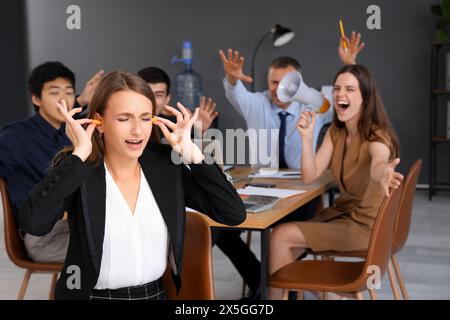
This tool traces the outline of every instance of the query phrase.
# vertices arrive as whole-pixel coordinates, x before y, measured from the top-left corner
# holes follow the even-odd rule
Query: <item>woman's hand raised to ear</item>
[[[161,130],[164,136],[175,151],[188,163],[200,163],[204,158],[204,157],[200,149],[195,145],[191,139],[191,129],[197,119],[200,110],[197,107],[192,117],[183,105],[178,102],[177,105],[180,110],[179,111],[172,107],[166,106],[165,107],[168,111],[175,115],[177,119],[176,123],[171,122],[170,120],[158,117],[155,123]]]
[[[72,143],[74,148],[73,155],[77,156],[84,162],[92,152],[92,144],[91,140],[92,134],[97,124],[92,123],[94,119],[83,119],[75,120],[73,117],[75,114],[81,112],[83,108],[75,108],[69,111],[67,109],[67,104],[65,100],[61,100],[61,102],[57,103],[57,107],[62,114],[65,120],[66,124],[66,134]],[[89,124],[85,130],[82,126],[84,124]]]

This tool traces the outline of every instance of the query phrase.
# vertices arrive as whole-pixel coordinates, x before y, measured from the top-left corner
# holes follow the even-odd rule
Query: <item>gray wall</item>
[[[27,114],[26,81],[27,66],[26,65],[27,58],[26,49],[26,34],[24,0],[0,0],[0,40],[2,44],[2,50],[0,50],[0,68],[1,72],[0,81],[0,95],[2,98],[0,109],[0,128],[9,123],[23,117]]]
[[[108,71],[119,68],[135,71],[144,66],[156,65],[166,69],[173,79],[183,66],[170,64],[171,56],[180,53],[182,41],[188,39],[193,42],[195,59],[193,69],[202,74],[206,93],[217,101],[221,114],[219,124],[220,129],[245,127],[245,123],[226,101],[222,87],[223,69],[217,53],[219,49],[236,48],[247,58],[246,70],[249,74],[251,53],[259,37],[275,23],[286,25],[296,31],[296,36],[292,42],[282,48],[274,48],[268,40],[263,44],[257,58],[256,88],[262,90],[265,86],[265,72],[270,59],[280,55],[291,55],[299,59],[303,66],[303,74],[306,82],[313,87],[331,83],[334,75],[341,65],[337,55],[337,47],[339,38],[338,21],[342,17],[348,34],[353,29],[362,32],[366,46],[358,62],[369,66],[376,78],[388,112],[401,140],[402,154],[401,171],[419,157],[425,159],[425,167],[421,179],[422,184],[427,182],[430,41],[434,38],[434,19],[430,13],[430,5],[438,0],[367,1],[363,0],[314,0],[225,1],[137,0],[124,1],[114,0],[27,0],[30,68],[47,60],[61,60],[76,72],[78,79],[78,90],[95,70],[102,68]],[[66,28],[66,7],[74,3],[81,7],[82,29],[78,31],[71,31]],[[382,30],[368,30],[366,26],[366,7],[374,3],[381,7]],[[447,180],[450,175],[450,151],[444,146],[440,161],[440,175]]]

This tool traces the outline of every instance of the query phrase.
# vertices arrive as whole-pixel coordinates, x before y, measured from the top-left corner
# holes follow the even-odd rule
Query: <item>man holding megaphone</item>
[[[295,93],[290,97],[280,97],[278,87],[283,78],[289,73],[295,71],[300,71],[301,65],[297,60],[291,57],[277,57],[270,63],[267,76],[268,90],[261,92],[251,92],[246,89],[242,82],[250,83],[254,80],[243,73],[244,57],[240,56],[239,52],[228,48],[227,55],[220,49],[219,54],[223,63],[225,73],[224,86],[227,99],[245,120],[248,128],[257,129],[279,129],[280,133],[278,158],[279,168],[290,168],[299,169],[301,150],[301,140],[295,128],[301,114],[306,108],[313,109],[314,107],[309,99],[305,99],[305,103],[301,103]],[[357,56],[364,46],[360,41],[362,35],[352,32],[351,39],[345,38],[340,41],[339,52],[339,57],[344,64],[355,64]],[[319,131],[325,122],[330,122],[332,118],[329,114],[323,114],[317,118],[317,122],[314,143],[316,143]],[[309,89],[303,96],[313,96],[315,90],[308,87],[301,81],[303,88]],[[347,43],[347,49],[344,49],[343,43]],[[285,139],[280,139],[283,134]]]
[[[251,92],[246,89],[242,82],[250,83],[254,80],[243,73],[244,57],[240,56],[239,52],[228,49],[226,54],[220,49],[219,54],[223,64],[225,75],[223,82],[227,99],[245,120],[249,129],[274,129],[279,130],[278,148],[278,160],[279,168],[288,168],[299,169],[302,145],[301,138],[296,129],[297,123],[303,111],[314,110],[319,113],[316,117],[316,123],[313,144],[315,149],[320,130],[323,125],[332,120],[332,109],[327,106],[327,100],[318,92],[305,84],[299,72],[301,67],[299,62],[295,58],[285,56],[276,58],[270,63],[267,75],[268,90],[261,92]],[[231,260],[249,286],[253,293],[258,292],[259,280],[259,262],[254,255],[240,238],[240,231],[228,231],[220,233],[216,243],[219,247]],[[350,39],[344,36],[341,40],[338,51],[341,61],[345,64],[355,64],[357,56],[364,46],[361,42],[361,34],[353,32]],[[318,198],[290,215],[288,220],[307,220],[314,215],[320,199]]]

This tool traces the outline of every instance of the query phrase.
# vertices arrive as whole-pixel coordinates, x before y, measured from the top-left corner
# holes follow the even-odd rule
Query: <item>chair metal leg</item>
[[[248,229],[247,234],[246,242],[249,247],[251,247],[252,236],[252,232],[253,231],[249,230]]]
[[[377,300],[377,294],[375,289],[369,289],[369,291],[368,289],[371,300]]]
[[[356,294],[355,292],[355,298],[358,300],[364,300],[363,294],[361,292],[357,292]]]
[[[32,273],[30,269],[26,269],[26,272],[23,279],[18,295],[18,300],[23,300],[29,283],[30,278]]]
[[[391,256],[391,260],[393,264],[394,268],[397,278],[402,294],[404,300],[409,300],[409,296],[407,290],[405,286],[404,280],[400,270],[397,258],[395,254]]]
[[[51,283],[49,294],[49,300],[54,300],[55,289],[56,285],[57,277],[58,277],[58,273],[56,272],[52,274],[52,278]]]
[[[400,299],[400,295],[397,288],[395,279],[394,275],[394,271],[392,263],[392,261],[390,258],[388,265],[388,271],[389,279],[391,286],[393,294],[395,300],[399,300]]]
[[[335,259],[335,257],[334,256],[322,255],[321,257],[322,261],[334,261]],[[327,292],[322,292],[321,295],[321,300],[329,300],[329,296]]]

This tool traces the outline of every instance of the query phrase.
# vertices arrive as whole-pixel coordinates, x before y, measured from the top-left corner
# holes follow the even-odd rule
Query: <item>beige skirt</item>
[[[362,251],[367,250],[369,243],[371,232],[371,230],[355,221],[347,214],[324,221],[317,221],[317,219],[313,219],[313,221],[301,222],[294,222],[301,231],[305,238],[310,248],[314,251]]]

